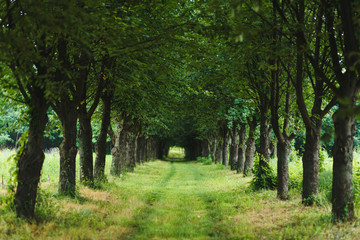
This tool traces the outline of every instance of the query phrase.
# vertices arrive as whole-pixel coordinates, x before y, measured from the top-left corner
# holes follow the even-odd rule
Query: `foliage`
[[[301,157],[298,153],[298,152],[293,145],[292,147],[291,145],[291,148],[289,156],[289,162],[297,162],[301,161]]]
[[[294,161],[294,160],[289,163],[289,189],[291,189],[300,192],[302,191],[303,173],[303,168],[301,159],[298,156],[297,160]],[[295,154],[296,156],[296,151]]]
[[[0,137],[0,148],[2,148],[8,145],[6,144],[8,143],[13,143],[14,141],[10,136],[8,133],[4,133],[6,134],[1,134]]]
[[[264,189],[275,189],[277,180],[276,176],[273,170],[270,166],[270,165],[265,166],[261,166],[259,163],[260,154],[256,153],[254,160],[253,178],[251,181],[250,187],[255,190]],[[268,164],[266,161],[264,164]]]
[[[17,153],[13,155],[8,158],[8,162],[13,162],[13,165],[9,172],[10,176],[11,176],[8,183],[8,187],[10,191],[14,191],[14,187],[15,188],[17,183],[18,167],[18,162],[26,146],[28,139],[28,131],[27,131],[21,136],[20,141],[20,145],[16,152]]]
[[[325,148],[321,148],[319,152],[319,173],[323,172],[325,169],[325,163],[326,165],[325,160],[326,162],[329,158],[328,154]]]
[[[56,215],[60,209],[58,205],[56,205],[54,197],[55,196],[51,193],[39,188],[37,192],[36,204],[35,211],[36,220],[39,222],[48,222],[55,219]]]
[[[205,165],[210,165],[212,164],[212,160],[211,157],[197,157],[197,162],[202,163]]]
[[[354,161],[353,178],[353,187],[355,199],[355,204],[359,206],[360,206],[360,164],[359,159],[355,159]],[[356,155],[358,156],[358,151]]]

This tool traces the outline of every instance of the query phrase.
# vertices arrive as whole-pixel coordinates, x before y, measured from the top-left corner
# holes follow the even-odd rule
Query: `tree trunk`
[[[237,124],[235,123],[233,123],[233,127],[232,128],[229,132],[229,136],[231,140],[230,146],[229,157],[229,161],[230,169],[232,170],[236,170],[237,163],[238,159],[239,138],[237,128]]]
[[[77,113],[75,107],[70,107],[66,109],[64,105],[63,107],[67,110],[60,112],[59,117],[62,123],[63,135],[64,138],[60,146],[60,166],[59,189],[59,193],[64,195],[75,196],[76,176],[76,159],[77,149],[76,145],[77,125]]]
[[[312,199],[318,195],[319,175],[319,156],[320,144],[321,124],[321,120],[317,120],[313,127],[306,127],[306,138],[302,160],[303,164],[303,186],[302,197],[303,203],[307,205],[311,205],[314,203]]]
[[[123,137],[122,130],[120,124],[118,124],[115,136],[115,141],[114,146],[111,151],[112,157],[112,162],[110,172],[111,175],[116,176],[120,176],[120,175],[122,171],[121,161],[122,157],[122,151],[121,147],[124,145],[123,141]]]
[[[124,155],[123,153],[123,157],[124,156],[121,160],[122,165],[124,170],[127,172],[132,171],[130,170],[131,166],[130,149],[130,137],[129,133],[125,133],[125,137],[124,144],[122,147]]]
[[[150,158],[149,153],[149,148],[150,140],[151,139],[147,138],[145,140],[145,150],[144,148],[145,152],[145,160],[146,162],[149,161]]]
[[[261,112],[260,117],[260,147],[259,151],[260,155],[259,164],[264,167],[268,166],[268,161],[269,163],[271,153],[270,146],[270,141],[271,143],[270,137],[271,129],[268,125],[268,118],[267,116],[268,108],[264,108]],[[266,161],[265,162],[265,163],[262,162]]]
[[[217,142],[216,138],[213,138],[210,145],[211,153],[212,162],[215,162],[216,164],[216,156],[217,146]]]
[[[339,100],[339,107],[333,116],[335,135],[333,150],[333,171],[332,206],[332,211],[336,220],[350,220],[354,218],[354,199],[352,174],[353,162],[353,147],[354,133],[356,129],[355,124],[355,117],[358,110],[357,104],[360,88],[360,57],[358,53],[360,52],[359,43],[359,32],[357,24],[358,10],[358,6],[355,1],[347,0],[338,2],[338,13],[341,19],[341,25],[338,39],[343,39],[343,46],[336,46],[337,41],[334,36],[334,19],[332,14],[336,11],[326,11],[327,27],[330,33],[328,34],[330,45],[332,50],[331,54],[333,65],[338,82],[340,86],[337,90],[337,96]],[[339,53],[342,48],[346,72],[342,73],[344,69],[339,63]],[[332,0],[327,2],[332,4]]]
[[[144,144],[143,143],[143,137],[144,139],[143,135],[140,134],[137,138],[136,143],[136,162],[137,164],[141,164],[143,161],[143,148]]]
[[[238,141],[238,133],[235,126],[230,133],[231,139],[230,149],[229,158],[229,163],[231,170],[236,170],[236,166],[238,161],[238,152],[239,148]]]
[[[238,154],[238,158],[236,167],[237,173],[240,173],[244,171],[245,157],[245,140],[246,128],[246,124],[240,124],[239,137]]]
[[[141,163],[146,162],[147,158],[146,160],[146,140],[145,135],[143,135],[139,138],[139,142],[140,144],[138,146],[140,150],[140,161]]]
[[[208,140],[204,140],[202,141],[201,142],[201,156],[206,158],[209,157],[210,153],[210,147],[209,142]]]
[[[248,120],[249,129],[249,133],[248,138],[246,142],[245,160],[244,169],[244,175],[246,176],[250,176],[252,175],[253,163],[256,147],[255,146],[255,132],[257,125],[256,120]]]
[[[163,140],[158,140],[157,150],[157,154],[156,158],[159,159],[163,160],[165,156],[166,152],[165,154],[165,144]]]
[[[224,166],[228,166],[229,158],[229,154],[228,156],[229,150],[229,138],[228,134],[226,134],[223,140],[223,148],[222,155],[223,153],[222,163]]]
[[[277,166],[277,194],[279,198],[283,200],[287,200],[288,199],[289,187],[289,177],[288,164],[288,160],[291,148],[290,143],[290,141],[286,140],[283,142],[279,142],[278,145],[277,159],[278,157]]]
[[[134,135],[133,134],[129,134],[128,139],[127,146],[127,171],[132,172],[134,171],[136,162],[136,140],[138,138]]]
[[[103,111],[102,119],[101,128],[97,143],[96,144],[96,152],[95,165],[94,176],[96,180],[103,180],[105,176],[106,151],[106,147],[107,135],[110,123],[111,105],[111,95],[106,95],[102,98],[104,110]]]
[[[81,107],[79,108],[85,111],[79,111],[79,126],[78,137],[79,145],[80,167],[80,182],[92,186],[94,181],[93,170],[93,155],[92,136],[91,117],[86,116],[88,115],[86,111],[86,105],[85,108]]]
[[[215,163],[223,163],[223,149],[222,142],[224,142],[220,139],[218,139],[217,142],[217,144],[215,156]]]
[[[271,156],[272,158],[276,158],[277,156],[277,141],[275,138],[273,142],[272,140],[271,147]]]
[[[152,137],[148,137],[146,140],[146,157],[147,161],[151,160],[152,159],[151,150],[152,141]]]
[[[148,160],[155,159],[157,158],[158,154],[158,141],[154,136],[150,136],[152,137],[149,137],[148,142],[148,146],[147,150],[148,154]]]
[[[37,88],[34,87],[36,94],[32,99],[32,105],[30,109],[30,121],[28,133],[28,140],[24,147],[24,149],[17,164],[18,170],[18,183],[15,194],[14,201],[16,212],[18,217],[32,218],[34,215],[34,210],[36,201],[38,185],[40,179],[40,175],[45,156],[43,152],[43,138],[45,127],[48,121],[48,117],[46,113],[48,108],[45,97],[44,92]]]
[[[354,218],[354,204],[352,172],[353,164],[353,138],[356,127],[355,126],[355,119],[353,113],[348,106],[345,106],[339,103],[339,108],[335,113],[333,117],[335,130],[335,137],[333,149],[333,175],[332,198],[332,211],[336,219],[348,220]],[[356,97],[352,98],[356,100]]]

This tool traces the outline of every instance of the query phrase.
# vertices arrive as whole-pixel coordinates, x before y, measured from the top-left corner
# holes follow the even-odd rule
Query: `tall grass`
[[[60,163],[59,150],[58,148],[54,148],[45,151],[45,158],[41,174],[41,183],[50,183],[56,186],[58,182],[59,176]],[[10,173],[11,168],[17,167],[16,166],[15,162],[9,159],[15,152],[14,150],[6,149],[2,149],[0,152],[0,176],[3,180],[5,186],[2,188],[4,189],[8,183],[10,179],[11,174]],[[105,174],[110,174],[111,155],[106,156],[106,161]],[[80,170],[79,159],[77,154],[76,163],[76,179],[79,183]],[[95,159],[95,153],[94,155],[94,161]]]
[[[320,152],[320,161],[319,184],[319,188],[318,203],[322,206],[328,209],[331,209],[331,202],[332,180],[332,175],[333,171],[332,166],[333,159],[327,155],[326,150],[322,149]],[[294,196],[300,196],[302,189],[303,166],[302,165],[301,156],[297,154],[293,148],[289,157],[289,181],[290,193]],[[355,206],[358,213],[360,209],[360,149],[355,149],[354,153],[353,172],[353,179],[355,199]],[[270,165],[273,169],[275,173],[277,168],[277,163],[276,159],[270,159]]]
[[[28,222],[18,218],[0,200],[0,239],[358,239],[360,231],[359,222],[332,224],[329,197],[332,175],[331,160],[327,155],[323,162],[323,169],[320,175],[320,206],[304,207],[301,203],[301,186],[302,166],[300,157],[294,153],[289,164],[290,172],[291,196],[288,201],[279,201],[274,190],[248,191],[251,177],[245,177],[219,164],[208,165],[191,162],[152,161],[136,167],[135,171],[119,178],[109,177],[109,183],[100,189],[92,189],[79,185],[79,196],[75,199],[53,196],[57,189],[59,158],[57,149],[47,152],[42,175],[35,221]],[[354,186],[358,186],[356,178],[359,164],[356,152],[354,163]],[[0,162],[9,169],[11,164],[0,158]],[[273,158],[271,165],[276,171],[276,162]],[[109,173],[110,161],[105,172]],[[1,168],[1,173],[6,173],[5,168]],[[1,152],[0,156],[5,155],[6,152]]]
[[[7,149],[4,149],[0,150],[0,171],[1,181],[0,185],[4,183],[5,186],[9,181],[10,179],[10,169],[14,167],[16,167],[14,162],[9,159],[15,152],[14,151],[14,150]]]

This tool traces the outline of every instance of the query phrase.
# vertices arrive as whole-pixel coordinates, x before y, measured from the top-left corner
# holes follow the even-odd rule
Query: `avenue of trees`
[[[248,176],[259,173],[253,172],[255,152],[259,154],[258,169],[268,186],[273,185],[272,179],[266,174],[271,156],[277,157],[277,191],[279,199],[286,200],[289,196],[289,155],[293,145],[301,149],[303,170],[302,200],[305,205],[314,205],[318,193],[320,148],[325,147],[333,158],[332,209],[335,219],[348,220],[354,218],[354,199],[352,174],[354,146],[360,145],[355,120],[359,112],[357,97],[360,89],[360,48],[359,17],[360,5],[355,1],[260,0],[256,1],[197,0],[165,1],[156,0],[136,1],[95,0],[77,1],[4,0],[0,4],[0,50],[1,98],[1,141],[15,144],[21,132],[25,140],[17,158],[17,184],[14,201],[17,216],[33,218],[39,180],[44,159],[43,149],[51,139],[55,147],[60,139],[59,194],[71,196],[76,194],[75,158],[79,154],[81,183],[92,187],[96,181],[105,181],[105,157],[109,145],[112,153],[111,175],[118,176],[145,161],[166,156],[170,146],[176,145],[185,148],[186,158],[209,157],[216,163],[220,163]]]

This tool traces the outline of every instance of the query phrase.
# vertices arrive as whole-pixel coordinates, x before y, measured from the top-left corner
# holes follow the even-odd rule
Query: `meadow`
[[[3,188],[0,193],[1,200],[0,211],[0,239],[358,239],[360,232],[359,220],[347,223],[332,224],[330,199],[331,189],[331,159],[324,154],[322,161],[322,170],[320,174],[320,192],[317,206],[305,207],[301,204],[301,160],[296,154],[292,153],[290,160],[290,198],[287,202],[278,200],[274,190],[253,191],[249,186],[252,179],[235,173],[224,166],[199,162],[178,162],[171,160],[183,158],[183,150],[174,148],[168,161],[154,160],[137,166],[134,172],[123,175],[119,178],[108,176],[108,183],[100,185],[95,190],[78,184],[76,198],[70,198],[57,196],[58,166],[58,154],[55,150],[46,153],[46,158],[42,174],[35,219],[29,222],[21,219],[17,219],[9,204],[10,194]],[[1,170],[5,182],[12,163],[5,161],[11,152],[3,149],[0,160]],[[359,154],[355,154],[354,180],[357,176]],[[109,155],[106,172],[108,175],[111,159]],[[273,159],[270,163],[274,169],[277,163]],[[359,215],[359,204],[356,200],[356,211]]]

